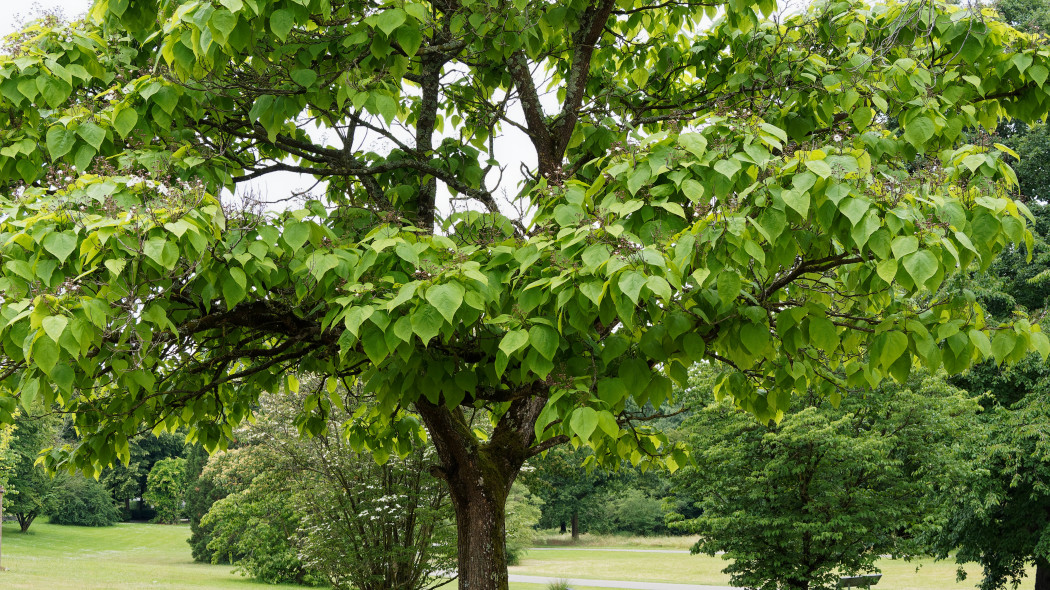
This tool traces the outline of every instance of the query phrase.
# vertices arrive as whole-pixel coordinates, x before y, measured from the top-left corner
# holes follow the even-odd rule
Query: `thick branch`
[[[557,162],[561,161],[579,117],[579,110],[585,97],[591,62],[594,49],[616,4],[615,0],[602,0],[596,4],[589,6],[582,16],[579,29],[573,36],[574,47],[572,61],[566,85],[566,96],[559,119],[553,130],[554,142],[554,158]]]

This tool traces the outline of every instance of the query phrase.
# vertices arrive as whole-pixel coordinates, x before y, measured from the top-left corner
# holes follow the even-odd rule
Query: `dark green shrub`
[[[47,510],[51,523],[66,525],[91,526],[111,526],[120,520],[120,512],[106,488],[95,480],[76,475],[60,475],[48,503]]]

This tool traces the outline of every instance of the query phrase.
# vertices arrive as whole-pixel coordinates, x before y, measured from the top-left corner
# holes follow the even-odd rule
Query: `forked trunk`
[[[26,533],[35,519],[36,515],[35,511],[28,513],[16,513],[16,518],[20,528],[20,533]]]
[[[449,409],[421,399],[414,404],[429,433],[442,464],[434,470],[448,485],[457,523],[458,541],[458,589],[463,590],[508,590],[507,557],[505,541],[505,505],[511,486],[530,451],[530,447],[535,438],[534,423],[544,403],[544,398],[535,397],[514,401],[502,416],[486,441],[480,441],[460,408]]]
[[[1044,558],[1037,558],[1036,562],[1035,583],[1034,590],[1050,590],[1050,562]]]

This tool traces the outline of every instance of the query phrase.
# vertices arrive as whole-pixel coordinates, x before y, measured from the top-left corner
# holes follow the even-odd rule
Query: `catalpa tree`
[[[969,293],[940,290],[945,279],[1030,240],[1026,207],[1009,196],[1015,179],[1001,146],[964,143],[963,129],[993,129],[1004,117],[1033,122],[1050,111],[1050,47],[981,13],[928,1],[871,6],[859,1],[821,2],[802,15],[775,17],[775,1],[497,0],[98,0],[85,23],[38,23],[9,39],[0,64],[0,257],[1,422],[38,401],[71,414],[82,442],[46,455],[48,464],[92,471],[128,456],[128,438],[139,431],[187,427],[192,438],[214,449],[250,414],[261,392],[296,386],[300,373],[323,376],[296,422],[305,434],[322,428],[341,391],[359,391],[371,400],[344,429],[349,441],[376,454],[406,453],[421,423],[435,446],[457,516],[460,588],[505,589],[504,502],[522,463],[559,443],[589,445],[597,463],[684,464],[687,455],[645,424],[671,397],[696,362],[721,367],[718,390],[764,421],[781,417],[795,390],[825,393],[905,379],[915,363],[957,372],[986,357],[1008,362],[1048,348],[1048,339],[1023,317],[989,324]],[[275,212],[223,204],[222,192],[282,170],[324,180],[324,194],[301,209]],[[513,129],[526,136],[528,179],[521,187],[504,182],[496,140]],[[504,193],[527,205],[528,215],[510,216]],[[460,206],[454,215],[437,207],[446,189]]]

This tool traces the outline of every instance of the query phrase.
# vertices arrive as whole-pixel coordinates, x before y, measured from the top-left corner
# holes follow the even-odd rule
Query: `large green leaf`
[[[305,88],[311,88],[318,77],[317,72],[311,69],[305,68],[291,70],[290,76],[294,82]]]
[[[287,37],[294,25],[294,15],[290,10],[284,9],[280,9],[273,12],[269,18],[270,30],[283,42]]]
[[[760,354],[765,350],[769,343],[770,337],[769,327],[763,324],[758,324],[746,322],[740,327],[740,337],[742,342],[749,352],[756,355]]]
[[[597,411],[589,407],[582,407],[575,410],[572,415],[569,423],[572,430],[584,441],[588,440],[597,427],[599,419]]]
[[[48,151],[52,159],[56,160],[69,153],[75,144],[76,140],[76,136],[75,132],[58,125],[49,128],[46,135],[46,139]]]
[[[292,252],[299,251],[310,237],[310,226],[306,223],[295,221],[291,221],[285,225],[284,231],[282,237]]]
[[[922,149],[925,145],[933,136],[936,130],[936,125],[932,120],[924,116],[920,116],[907,123],[904,134],[905,139],[918,149]]]
[[[77,239],[75,235],[70,232],[52,232],[45,237],[42,244],[44,248],[63,263],[77,247]]]
[[[53,315],[45,317],[42,321],[42,326],[46,334],[55,342],[59,342],[63,333],[64,333],[68,324],[68,318],[62,315]]]
[[[939,263],[935,255],[927,250],[920,250],[903,258],[903,265],[917,286],[922,286],[937,273],[939,267]]]
[[[97,125],[90,121],[84,121],[77,128],[75,132],[97,151],[99,150],[106,137],[106,131]]]
[[[426,293],[426,299],[438,310],[448,323],[455,324],[455,314],[462,304],[464,299],[465,289],[460,283],[451,280],[450,282],[430,287]]]
[[[400,8],[395,7],[382,11],[377,18],[377,25],[388,37],[392,34],[394,30],[406,22],[406,14],[404,10]]]
[[[505,353],[509,357],[528,344],[530,339],[527,331],[523,330],[513,330],[508,332],[500,342],[499,349]]]
[[[443,323],[443,319],[441,314],[433,305],[423,303],[412,314],[411,319],[412,329],[419,337],[425,345],[438,334]]]
[[[34,343],[32,349],[32,361],[45,373],[50,375],[57,363],[60,356],[60,350],[58,344],[53,340],[45,335],[37,338]]]
[[[641,289],[647,284],[647,280],[646,276],[635,271],[629,271],[622,274],[618,282],[619,287],[622,293],[626,295],[633,303],[637,304],[639,299]]]
[[[127,138],[138,122],[138,114],[133,108],[127,107],[123,107],[114,111],[113,120],[113,125],[122,138]]]
[[[557,331],[552,327],[541,324],[533,325],[529,330],[529,341],[532,347],[536,349],[542,356],[548,360],[553,360],[560,344],[560,337]]]
[[[707,150],[708,143],[705,137],[697,133],[684,133],[679,136],[678,141],[681,146],[691,153],[698,157],[702,157]]]

